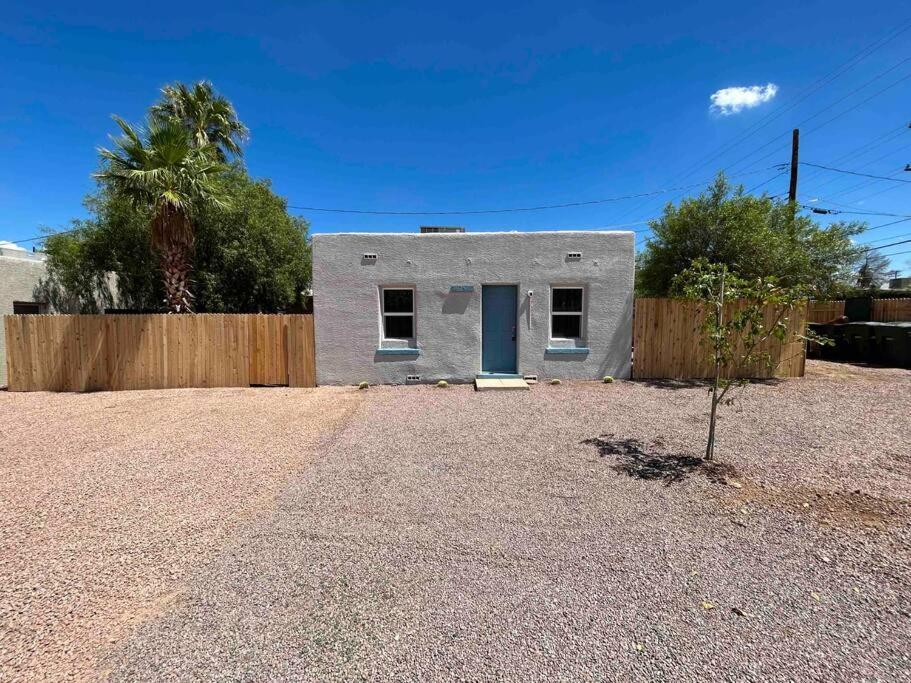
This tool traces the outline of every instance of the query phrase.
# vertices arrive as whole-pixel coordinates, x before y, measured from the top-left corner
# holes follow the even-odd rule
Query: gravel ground
[[[319,451],[320,439],[333,435],[363,397],[347,390],[221,389],[80,394],[0,393],[3,434],[0,461],[0,681],[98,679],[110,649],[142,623],[170,610],[179,600],[187,576],[262,514],[272,515],[276,497]]]
[[[537,385],[529,392],[477,394],[468,387],[372,387],[354,414],[284,488],[271,511],[252,520],[191,571],[184,590],[119,644],[109,660],[113,679],[480,680],[911,680],[911,458],[909,454],[911,371],[854,368],[815,362],[807,379],[747,387],[737,407],[722,410],[716,467],[694,460],[704,436],[707,401],[704,388],[672,383],[641,383]],[[54,428],[56,445],[74,446],[71,430]],[[236,425],[224,441],[252,441]],[[287,457],[293,429],[287,428],[278,450]],[[243,401],[244,413],[256,420],[258,406]],[[79,426],[80,439],[102,439]],[[208,410],[201,391],[198,419]]]

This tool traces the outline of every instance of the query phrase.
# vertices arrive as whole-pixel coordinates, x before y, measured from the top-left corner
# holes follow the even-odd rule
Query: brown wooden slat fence
[[[874,299],[873,305],[872,317],[874,321],[886,322],[905,321],[911,321],[911,298],[902,298],[900,299]]]
[[[898,299],[874,299],[872,303],[871,320],[879,322],[911,321],[911,298],[900,298]],[[844,315],[845,301],[810,301],[808,307],[808,323],[823,323],[832,321],[836,318]]]
[[[674,299],[636,298],[633,331],[634,352],[633,377],[637,379],[684,379],[707,378],[713,375],[714,370],[708,347],[701,343],[702,335],[701,327],[705,314],[697,303]],[[801,307],[788,314],[788,342],[783,344],[774,339],[768,340],[760,347],[760,351],[768,352],[777,365],[772,374],[764,364],[748,368],[740,376],[756,378],[803,376],[805,365],[805,343],[793,336],[803,334],[806,326],[806,309]],[[777,310],[770,306],[766,311],[766,323],[771,324],[776,318]],[[726,305],[726,315],[730,315],[739,304],[733,302]]]
[[[77,391],[242,386],[269,384],[315,387],[315,360],[312,315],[197,314],[193,315],[9,315],[5,317],[9,390],[14,391]]]
[[[808,304],[808,323],[826,323],[844,315],[845,305],[844,300],[822,301],[811,300]]]

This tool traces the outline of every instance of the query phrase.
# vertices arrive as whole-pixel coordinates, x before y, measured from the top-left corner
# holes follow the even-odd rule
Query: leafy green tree
[[[227,199],[226,206],[201,208],[194,216],[195,250],[193,275],[196,309],[201,312],[276,312],[294,310],[310,283],[310,256],[306,220],[288,215],[285,200],[274,193],[267,181],[254,181],[238,166],[219,176],[219,190]],[[138,210],[132,203],[103,187],[85,201],[92,217],[73,223],[74,232],[51,235],[45,241],[49,274],[48,288],[56,292],[48,300],[67,302],[54,306],[60,310],[96,312],[108,306],[136,310],[160,310],[165,294],[150,241],[149,211]],[[108,287],[108,273],[116,275],[117,288]]]
[[[814,296],[823,297],[839,285],[850,280],[860,252],[850,239],[864,230],[863,223],[837,223],[823,229],[809,217],[795,215],[793,207],[768,197],[744,194],[742,186],[731,186],[720,173],[713,184],[697,197],[683,199],[678,205],[667,204],[661,218],[650,223],[652,234],[637,260],[637,293],[646,296],[666,296],[670,293],[674,277],[688,268],[695,259],[703,258],[712,263],[725,265],[728,271],[744,278],[776,277],[783,286],[802,285],[808,287]]]
[[[773,371],[778,364],[763,347],[764,342],[773,338],[783,344],[798,339],[827,343],[825,339],[811,332],[796,334],[790,331],[789,321],[806,302],[808,288],[801,286],[782,286],[777,278],[743,278],[731,272],[726,264],[711,263],[705,259],[698,259],[674,278],[672,289],[678,296],[698,302],[704,317],[702,325],[703,343],[713,360],[714,372],[710,393],[711,405],[705,460],[713,460],[714,454],[717,410],[720,405],[730,405],[734,402],[729,390],[736,386],[742,386],[749,381],[740,377],[749,369],[762,368]],[[766,316],[769,309],[775,312],[771,320]]]
[[[290,310],[302,305],[303,291],[309,287],[311,276],[310,248],[306,237],[308,225],[305,220],[288,214],[285,200],[272,192],[269,181],[253,181],[239,168],[221,178],[222,190],[230,200],[228,208],[214,207],[203,210],[198,217],[196,253],[197,270],[195,278],[199,310],[226,312],[273,312]]]
[[[201,81],[190,87],[182,83],[176,83],[162,88],[162,99],[150,108],[150,115],[153,120],[160,123],[169,121],[179,123],[190,133],[193,144],[197,147],[213,146],[218,160],[224,163],[231,157],[241,158],[243,151],[241,146],[249,137],[249,132],[245,125],[238,119],[235,109],[229,100],[216,93],[211,82]]]
[[[98,192],[87,197],[84,204],[91,215],[87,220],[74,220],[71,231],[47,235],[43,248],[47,256],[48,279],[43,283],[46,298],[57,311],[93,313],[100,312],[109,307],[118,307],[136,310],[158,310],[164,297],[158,268],[150,244],[150,216],[148,211],[136,208],[128,199],[115,195],[107,189],[101,187]]]
[[[115,149],[101,149],[102,169],[94,176],[114,194],[127,199],[139,210],[150,212],[151,243],[159,258],[167,305],[172,313],[192,311],[192,295],[188,289],[194,243],[193,214],[205,206],[224,207],[225,203],[216,180],[224,168],[217,160],[212,145],[194,146],[184,126],[171,120],[151,120],[147,130],[137,129],[115,116],[123,136],[114,139]]]

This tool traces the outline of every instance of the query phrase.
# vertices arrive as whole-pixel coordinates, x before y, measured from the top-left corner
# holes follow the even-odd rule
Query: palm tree
[[[161,90],[163,99],[151,107],[150,114],[152,120],[161,123],[168,121],[178,122],[190,132],[194,146],[200,147],[211,145],[215,148],[218,160],[223,163],[232,157],[242,158],[243,151],[240,145],[249,138],[249,131],[239,120],[233,106],[229,100],[216,93],[210,81],[199,81],[191,87],[181,83],[166,86]]]
[[[99,148],[103,169],[94,176],[108,185],[113,191],[129,199],[136,205],[146,207],[151,211],[151,240],[153,249],[159,254],[168,309],[175,313],[192,311],[189,277],[194,237],[192,218],[194,211],[204,205],[226,206],[216,181],[223,168],[211,144],[194,145],[185,128],[177,121],[151,119],[147,130],[136,129],[115,115],[115,119],[123,135],[113,139],[114,149]]]

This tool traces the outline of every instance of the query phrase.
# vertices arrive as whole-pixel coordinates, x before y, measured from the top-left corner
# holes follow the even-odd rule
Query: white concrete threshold
[[[493,378],[477,377],[475,381],[475,386],[477,391],[505,390],[529,390],[529,385],[525,380],[520,378]]]

